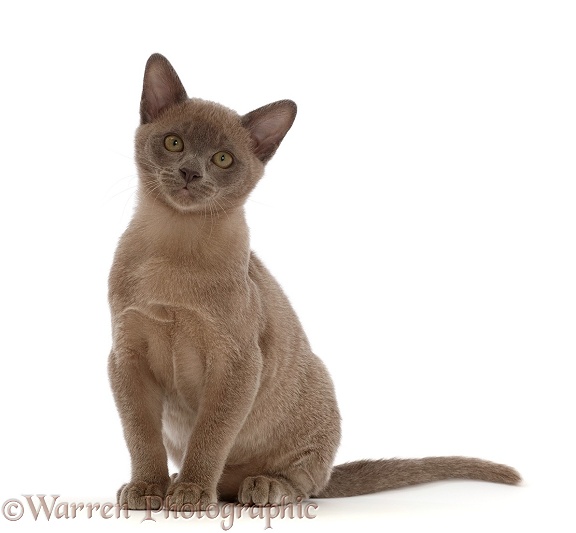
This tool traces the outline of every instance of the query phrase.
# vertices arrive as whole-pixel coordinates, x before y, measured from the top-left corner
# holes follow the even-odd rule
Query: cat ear
[[[187,94],[176,72],[166,58],[160,54],[153,54],[148,60],[145,69],[142,95],[140,109],[141,123],[144,124],[154,120],[166,109],[184,101],[187,99]]]
[[[297,108],[295,103],[290,100],[282,100],[267,105],[257,109],[243,116],[242,121],[243,126],[249,131],[253,141],[253,153],[264,163],[268,162],[274,154],[286,134],[292,125],[296,115]]]

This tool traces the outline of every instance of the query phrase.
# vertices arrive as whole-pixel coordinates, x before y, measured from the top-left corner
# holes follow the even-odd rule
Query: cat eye
[[[229,153],[224,151],[220,151],[213,155],[211,160],[215,164],[222,169],[226,169],[230,167],[234,161],[233,156]]]
[[[164,140],[164,145],[167,150],[173,152],[181,152],[183,149],[183,142],[181,138],[176,135],[167,135]]]

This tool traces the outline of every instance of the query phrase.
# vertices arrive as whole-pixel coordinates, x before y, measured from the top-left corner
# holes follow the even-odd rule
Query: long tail
[[[521,478],[517,471],[508,466],[479,459],[462,457],[430,457],[419,459],[362,460],[335,466],[328,484],[314,498],[336,498],[367,494],[429,482],[451,479],[467,479],[509,484],[514,485],[520,483]]]

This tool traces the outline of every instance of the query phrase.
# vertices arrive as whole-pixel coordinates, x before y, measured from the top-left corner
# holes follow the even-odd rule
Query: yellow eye
[[[226,169],[230,167],[234,161],[233,156],[229,153],[224,151],[220,151],[214,154],[212,158],[212,162],[221,168]]]
[[[173,152],[181,152],[183,149],[183,142],[181,138],[176,135],[167,135],[164,140],[164,145],[167,150]]]

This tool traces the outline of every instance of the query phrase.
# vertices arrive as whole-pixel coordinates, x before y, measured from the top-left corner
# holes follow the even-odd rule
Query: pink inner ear
[[[154,120],[165,109],[187,99],[187,96],[178,76],[168,61],[160,55],[155,55],[150,58],[145,72],[141,111],[146,120]]]
[[[181,101],[181,91],[175,80],[169,78],[164,71],[156,66],[154,66],[150,75],[147,93],[146,94],[148,102],[153,109],[153,116],[157,116],[162,110]]]
[[[167,96],[164,93],[165,89],[164,82],[159,79],[152,76],[149,82],[146,93],[146,98],[153,116],[157,116],[161,110],[165,107],[168,100]]]
[[[254,154],[264,162],[271,158],[275,151],[290,128],[294,120],[296,111],[295,104],[289,101],[281,101],[258,109],[246,115],[243,120],[245,126],[250,132],[252,138],[255,144],[253,148]]]
[[[288,122],[288,118],[285,113],[282,113],[282,110],[278,110],[275,114],[271,113],[263,118],[260,122],[256,124],[252,132],[254,138],[260,142],[279,137],[282,138],[285,134],[287,130],[286,126],[286,122]]]

